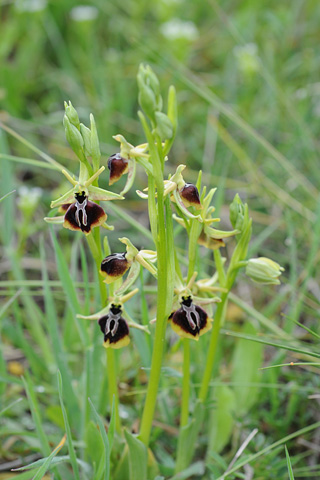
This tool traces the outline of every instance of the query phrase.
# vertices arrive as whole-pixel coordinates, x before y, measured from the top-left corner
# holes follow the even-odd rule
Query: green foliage
[[[67,1],[2,2],[0,62],[0,224],[0,305],[0,470],[6,478],[38,478],[125,479],[240,478],[249,463],[255,478],[290,478],[319,476],[318,469],[312,467],[312,450],[298,438],[314,443],[319,425],[313,423],[317,412],[313,397],[319,389],[319,315],[318,268],[320,209],[314,209],[319,193],[318,143],[318,52],[315,37],[320,17],[319,4],[294,2],[289,10],[277,1],[247,2],[169,2],[162,0],[153,5],[127,0],[120,4],[95,0],[86,7]],[[246,253],[251,226],[247,224],[247,238],[225,239],[227,249],[212,253],[197,245],[198,224],[188,217],[171,229],[172,209],[168,198],[162,212],[168,229],[165,248],[170,269],[174,263],[178,277],[189,279],[195,269],[201,279],[218,271],[220,284],[235,282],[232,293],[221,304],[204,306],[214,319],[217,343],[209,343],[209,333],[190,345],[189,379],[185,375],[180,341],[167,329],[154,422],[148,450],[130,431],[136,430],[145,402],[145,391],[149,380],[154,342],[157,293],[151,273],[140,270],[140,294],[125,305],[126,318],[148,326],[151,335],[137,329],[131,337],[131,346],[106,357],[97,323],[76,317],[80,314],[88,316],[106,306],[90,251],[81,233],[69,232],[43,222],[51,201],[68,191],[60,175],[61,169],[77,175],[75,157],[63,137],[63,100],[68,99],[65,124],[69,140],[85,167],[107,166],[107,157],[118,149],[111,137],[120,131],[134,146],[145,141],[136,115],[139,86],[142,123],[158,173],[153,186],[151,167],[147,174],[153,193],[160,186],[158,165],[162,162],[164,180],[181,164],[187,164],[185,182],[195,182],[201,169],[203,186],[218,188],[213,201],[224,230],[232,230],[225,211],[234,198],[230,224],[241,232],[245,215],[253,217],[251,245]],[[156,194],[149,206],[151,232],[148,228],[148,207],[134,193],[145,188],[147,159],[139,158],[126,185],[121,179],[112,192],[126,191],[126,202],[102,203],[115,230],[107,232],[112,254],[118,249],[118,237],[128,236],[137,249],[154,249],[158,234]],[[285,267],[283,286],[253,285],[242,274],[242,258],[270,257]],[[34,186],[41,187],[40,197],[31,211],[25,201]],[[166,285],[168,291],[165,308],[169,310],[174,293],[172,276],[168,275]],[[236,453],[255,427],[260,430],[238,458]],[[178,434],[182,403],[186,422]],[[20,461],[21,472],[10,472],[12,462]],[[106,172],[101,175],[100,188],[108,188]],[[62,451],[53,448],[68,433]],[[186,402],[181,379],[190,387]],[[138,88],[135,83],[137,68],[142,61]],[[189,246],[185,239],[188,228],[193,232]],[[119,386],[119,399],[113,394],[114,382]],[[203,372],[208,371],[208,383],[203,385]],[[119,427],[120,419],[126,433],[124,438]],[[214,361],[207,359],[212,345]],[[206,401],[197,402],[201,390]],[[29,188],[25,198],[20,187]]]

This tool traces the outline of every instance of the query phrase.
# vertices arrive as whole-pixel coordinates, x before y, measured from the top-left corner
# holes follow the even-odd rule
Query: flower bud
[[[71,101],[69,101],[69,106],[66,101],[65,103],[64,101],[65,110],[65,114],[72,125],[74,125],[79,131],[80,129],[80,123],[78,114],[76,110],[71,103]]]
[[[243,223],[244,221],[245,207],[238,194],[236,194],[229,208],[230,216],[230,221],[234,229],[236,229],[242,231]]]
[[[156,111],[158,112],[155,112],[156,124],[157,124],[156,131],[162,140],[171,139],[173,135],[173,126],[171,121],[167,115],[161,112]]]
[[[78,155],[82,148],[84,144],[84,141],[80,132],[70,121],[66,114],[65,116],[64,114],[63,124],[65,128],[65,132],[66,138],[73,151]]]
[[[122,157],[121,157],[120,153],[116,153],[116,154],[111,155],[108,160],[107,166],[110,171],[109,185],[111,185],[120,179],[122,175],[128,172],[128,160]]]
[[[188,207],[193,206],[197,209],[201,209],[201,206],[199,194],[197,187],[194,184],[186,183],[183,187],[179,192],[180,195],[185,206]]]
[[[91,133],[90,129],[83,124],[81,122],[80,126],[80,130],[84,143],[84,149],[85,155],[90,156],[92,155],[91,150]]]
[[[106,257],[101,263],[100,272],[105,278],[104,282],[108,284],[112,283],[116,280],[122,277],[130,267],[130,262],[126,258],[126,253],[115,253],[117,254],[112,254]]]
[[[159,82],[156,76],[149,65],[145,67],[142,63],[139,67],[139,71],[137,77],[138,84],[139,88],[139,103],[142,108],[149,117],[153,120],[155,119],[155,112],[162,110],[162,98],[160,94],[160,87]]]
[[[250,277],[254,281],[258,283],[265,284],[273,284],[275,285],[280,284],[280,280],[278,278],[284,270],[279,264],[268,258],[264,257],[258,258],[253,258],[248,261],[246,268],[246,275]]]

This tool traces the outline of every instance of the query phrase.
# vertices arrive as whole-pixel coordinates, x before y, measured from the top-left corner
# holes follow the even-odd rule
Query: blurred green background
[[[204,173],[204,183],[211,187],[218,186],[214,204],[222,219],[221,228],[229,227],[227,206],[237,191],[249,205],[254,224],[250,256],[270,256],[286,268],[283,285],[275,291],[273,287],[258,288],[240,281],[237,295],[298,339],[313,342],[292,320],[298,320],[319,332],[320,293],[317,272],[320,238],[319,185],[320,81],[320,3],[314,0],[283,2],[273,0],[219,1],[166,0],[150,1],[125,0],[121,2],[97,0],[83,4],[68,0],[30,0],[12,1],[0,0],[0,122],[76,173],[78,163],[65,141],[62,123],[64,100],[71,101],[78,111],[82,122],[88,124],[90,111],[95,115],[104,161],[119,148],[111,136],[121,132],[133,145],[144,141],[137,115],[138,108],[136,76],[140,62],[150,64],[158,76],[165,96],[168,86],[174,84],[178,94],[179,130],[168,164],[168,172],[181,163],[188,165],[186,180],[194,181],[200,168]],[[23,197],[20,187],[41,187],[41,199],[20,249],[26,253],[21,264],[25,272],[33,261],[36,266],[28,275],[28,279],[37,279],[39,234],[44,233],[49,239],[47,226],[42,219],[48,212],[50,203],[62,190],[60,173],[41,169],[18,160],[8,160],[8,155],[25,158],[41,159],[38,154],[5,130],[0,130],[1,196],[14,189]],[[303,370],[303,382],[298,370],[285,372],[282,377],[272,373],[266,378],[294,386],[294,392],[271,390],[260,398],[262,410],[256,409],[245,425],[250,428],[259,424],[269,443],[316,420],[319,415],[306,397],[319,387],[319,378],[312,368]],[[17,209],[16,195],[7,198],[2,220],[1,240],[7,249],[16,247],[15,240],[21,231],[24,213]],[[124,207],[133,217],[145,224],[145,205],[132,190],[128,195]],[[110,237],[111,244],[128,232],[128,226],[111,211],[109,221],[117,227]],[[11,266],[2,261],[2,294],[6,296]],[[67,258],[72,257],[69,232],[61,231],[59,235]],[[241,312],[230,308],[228,326],[241,321]],[[139,246],[148,246],[135,229],[129,237]],[[6,342],[16,342],[7,320],[4,327]],[[55,278],[54,253],[48,248],[50,274]],[[141,189],[146,186],[146,176],[140,172],[135,187]],[[286,478],[284,462],[274,470]],[[262,436],[257,442],[257,448],[265,444]],[[229,354],[230,344],[226,340],[225,351]],[[272,354],[268,350],[266,358],[271,361]],[[65,342],[73,335],[68,331]]]

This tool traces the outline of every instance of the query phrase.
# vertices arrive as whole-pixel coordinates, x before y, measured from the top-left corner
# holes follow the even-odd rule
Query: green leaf
[[[61,248],[54,233],[53,229],[51,229],[52,240],[55,252],[58,271],[59,277],[63,286],[64,292],[65,292],[66,300],[72,311],[73,316],[73,320],[76,328],[79,334],[81,341],[84,346],[88,343],[89,340],[87,332],[83,324],[81,324],[77,318],[77,313],[81,312],[80,311],[80,307],[78,302],[77,297],[76,291],[74,285],[74,281],[70,274],[69,267],[65,259]]]
[[[34,475],[33,480],[41,480],[49,468],[53,459],[61,449],[65,443],[66,437],[65,435],[60,442],[52,452],[45,460],[43,464],[37,472],[35,476]]]
[[[67,412],[63,402],[62,379],[60,371],[57,372],[58,382],[59,398],[63,416],[66,431],[68,447],[70,457],[74,475],[75,480],[80,480],[78,467],[77,463],[77,459],[74,448],[73,443]]]
[[[198,476],[203,475],[205,471],[205,467],[204,462],[200,461],[194,463],[184,470],[173,476],[170,480],[186,480],[190,478],[194,475]]]
[[[195,407],[192,420],[185,426],[180,429],[178,442],[177,457],[175,472],[180,472],[186,468],[192,461],[195,449],[196,443],[197,438],[203,421],[204,415],[204,406],[202,402],[198,401]]]
[[[231,381],[241,386],[237,387],[233,387],[237,401],[237,407],[236,412],[238,416],[244,415],[256,401],[258,393],[258,387],[251,387],[247,385],[253,383],[258,383],[260,379],[261,373],[259,369],[262,363],[262,359],[263,349],[262,345],[254,342],[248,343],[247,341],[240,339],[237,343],[233,356],[232,363]],[[256,335],[256,331],[252,324],[246,323],[242,330],[244,334]]]
[[[145,445],[136,437],[126,430],[124,431],[128,446],[129,450],[129,466],[130,480],[147,480],[147,468],[148,458],[147,449]]]
[[[27,395],[32,416],[35,426],[41,450],[47,457],[50,453],[50,448],[48,440],[43,428],[43,426],[40,414],[40,408],[34,392],[33,386],[31,380],[29,373],[26,370],[26,376],[22,378],[23,382]]]
[[[214,451],[212,452],[218,453],[225,447],[229,440],[232,430],[234,422],[234,412],[237,404],[234,392],[230,387],[224,385],[220,387],[216,387],[214,398],[216,402],[216,407],[212,410],[211,414],[209,432],[209,452]]]
[[[285,444],[285,449],[287,464],[289,476],[290,480],[294,480],[294,476],[293,472],[290,458],[289,453]]]
[[[89,397],[88,401],[89,399],[90,406],[94,417],[98,425],[101,437],[104,445],[105,459],[105,480],[109,480],[110,476],[110,449],[109,440],[103,423],[92,402]]]

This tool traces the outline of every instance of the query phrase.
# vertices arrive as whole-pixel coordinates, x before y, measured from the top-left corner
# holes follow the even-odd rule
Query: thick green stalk
[[[156,245],[157,249],[158,269],[158,284],[157,307],[157,319],[150,374],[145,404],[141,421],[140,438],[145,445],[149,444],[150,435],[155,408],[161,370],[164,347],[166,320],[166,309],[167,287],[168,282],[167,277],[167,243],[164,211],[163,182],[157,182],[158,212],[158,228]]]
[[[109,394],[109,404],[111,409],[114,398],[115,404],[116,428],[120,433],[121,426],[119,414],[119,399],[117,383],[116,365],[115,358],[115,353],[111,348],[106,349],[107,361],[108,390]],[[101,276],[99,272],[102,259],[102,252],[101,248],[100,239],[97,234],[95,239],[91,232],[87,237],[88,244],[96,265],[98,273],[101,302],[104,307],[107,304],[108,298],[106,287]]]
[[[206,363],[198,399],[203,402],[206,400],[207,395],[208,391],[215,359],[217,348],[218,339],[221,327],[223,323],[225,314],[228,296],[229,291],[223,293],[221,297],[221,302],[218,304],[214,319],[213,325]]]
[[[183,361],[183,370],[182,393],[182,398],[180,418],[180,429],[188,424],[189,410],[190,385],[190,340],[187,338],[183,338],[183,349],[184,347],[183,356],[184,354]]]

